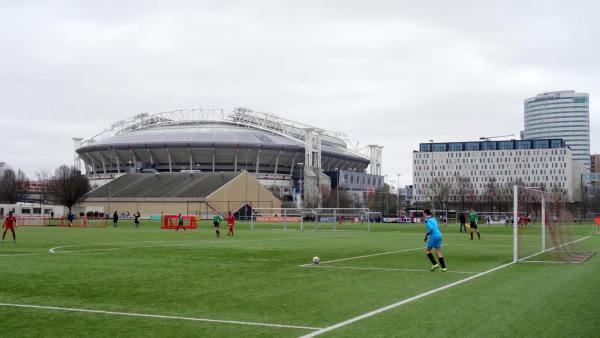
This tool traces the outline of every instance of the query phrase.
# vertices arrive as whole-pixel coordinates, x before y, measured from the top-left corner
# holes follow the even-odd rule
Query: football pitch
[[[424,224],[374,224],[371,232],[343,227],[334,231],[249,229],[248,223],[239,223],[234,237],[226,237],[226,226],[218,240],[208,222],[203,221],[197,230],[180,231],[164,230],[147,221],[138,229],[122,221],[119,228],[18,227],[16,245],[10,236],[0,246],[0,335],[14,337],[295,337],[314,334],[326,337],[597,337],[600,330],[600,259],[597,254],[583,264],[512,263],[512,227],[481,225],[482,240],[471,240],[453,224],[440,227],[444,235],[443,250],[448,267],[448,272],[429,272],[430,264],[424,253]],[[600,235],[590,235],[590,225],[578,225],[572,227],[583,248],[600,252]],[[312,256],[320,256],[321,265],[311,264]]]

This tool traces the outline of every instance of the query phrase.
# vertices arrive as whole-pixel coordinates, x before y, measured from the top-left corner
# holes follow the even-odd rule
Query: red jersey
[[[227,218],[227,222],[228,226],[233,226],[235,223],[235,219],[233,215],[229,215]]]
[[[14,216],[8,215],[10,216],[7,216],[4,222],[4,226],[7,227],[14,227],[15,222],[16,224],[16,218]]]

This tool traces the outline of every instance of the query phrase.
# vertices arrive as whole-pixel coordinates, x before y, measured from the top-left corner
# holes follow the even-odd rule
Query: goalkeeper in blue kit
[[[441,250],[442,242],[442,234],[439,229],[438,224],[434,217],[433,218],[429,209],[424,210],[426,218],[426,228],[427,232],[425,236],[424,241],[427,243],[426,248],[426,253],[432,264],[430,271],[434,271],[441,267],[441,271],[445,272],[447,270]],[[437,256],[438,256],[439,264],[436,261],[432,253],[432,249],[435,249]]]

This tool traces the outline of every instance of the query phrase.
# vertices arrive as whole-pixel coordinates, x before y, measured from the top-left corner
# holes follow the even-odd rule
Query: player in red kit
[[[13,241],[16,242],[16,236],[15,231],[16,219],[13,215],[13,211],[9,211],[9,215],[5,218],[3,225],[4,229],[2,236],[2,242],[4,242],[5,236],[8,229],[10,229],[12,233],[13,237]]]
[[[228,236],[234,236],[234,232],[233,230],[235,223],[235,219],[231,212],[228,212],[227,220],[228,230]]]

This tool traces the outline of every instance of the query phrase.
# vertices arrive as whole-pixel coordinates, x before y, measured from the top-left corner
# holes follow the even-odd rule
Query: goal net
[[[16,225],[19,226],[46,226],[50,225],[50,218],[48,217],[30,217],[18,216],[20,217],[16,217]]]
[[[74,227],[79,228],[84,227],[101,228],[105,228],[107,223],[107,219],[91,219],[86,216],[80,217],[74,217],[72,221],[69,220],[67,216],[63,216],[58,218],[56,223],[51,219],[49,225],[57,225],[61,227]]]
[[[537,188],[515,186],[513,199],[513,237],[514,245],[513,260],[524,262],[555,262],[582,263],[595,253],[585,248],[583,241],[595,232],[596,225],[592,222],[584,222],[578,221],[567,207],[567,200],[566,193],[558,189],[547,191]]]
[[[358,230],[371,231],[371,225],[376,221],[381,221],[381,213],[377,212],[370,212],[368,208],[257,208],[252,210],[250,225],[250,229],[292,230],[336,231],[341,230]]]
[[[164,215],[161,227],[161,229],[176,229],[180,228],[189,229],[197,229],[197,220],[195,215],[182,215],[183,220],[183,224],[179,226],[179,215],[172,214],[174,215]]]

